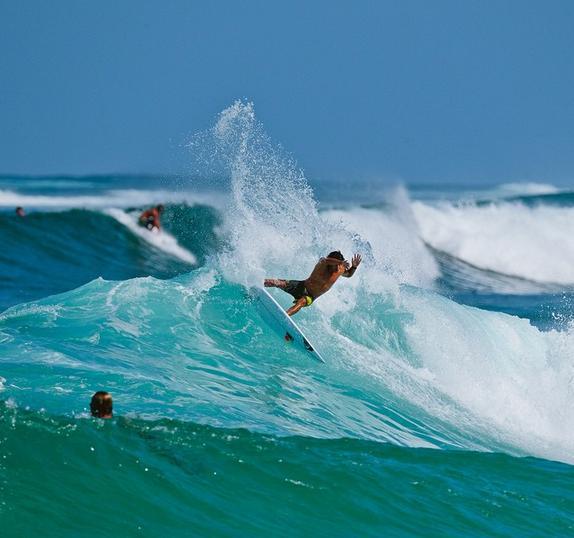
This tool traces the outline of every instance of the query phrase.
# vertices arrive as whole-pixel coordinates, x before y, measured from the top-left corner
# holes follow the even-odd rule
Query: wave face
[[[74,288],[98,277],[115,280],[122,280],[139,276],[153,275],[159,278],[168,278],[189,270],[205,261],[206,257],[217,249],[220,241],[216,232],[221,218],[213,207],[188,205],[166,205],[164,219],[165,233],[154,235],[138,227],[136,221],[138,211],[73,209],[61,211],[32,211],[23,219],[0,213],[0,226],[3,231],[3,248],[0,257],[0,308]]]
[[[35,202],[24,220],[6,212],[0,215],[5,245],[0,259],[3,311],[0,315],[0,521],[6,535],[83,536],[97,512],[99,531],[109,535],[286,535],[297,534],[371,535],[472,536],[497,535],[566,535],[571,532],[574,500],[571,490],[573,455],[574,329],[566,266],[568,247],[561,252],[550,242],[552,226],[567,226],[571,209],[569,193],[542,185],[505,186],[480,193],[458,192],[459,201],[445,201],[439,189],[434,200],[400,188],[358,204],[351,197],[322,203],[293,159],[269,139],[250,104],[238,102],[222,112],[213,128],[196,136],[189,147],[217,175],[219,191],[197,198],[192,184],[170,196],[143,178],[138,197],[118,198],[118,193],[138,190],[138,178],[27,179],[21,187],[13,179],[0,179],[4,202]],[[305,278],[319,257],[335,249],[364,255],[355,277],[339,281],[330,292],[297,315],[297,321],[328,362],[321,366],[282,342],[263,321],[245,289],[266,277]],[[116,418],[107,422],[88,418],[87,407],[91,393],[102,388],[113,393]],[[134,223],[141,208],[165,201],[164,236],[149,234]],[[286,293],[271,290],[283,307],[291,303]],[[537,247],[547,257],[545,266],[533,257]],[[515,217],[528,231],[510,224]]]

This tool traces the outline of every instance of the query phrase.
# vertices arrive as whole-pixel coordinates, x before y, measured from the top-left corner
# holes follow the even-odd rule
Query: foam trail
[[[471,204],[459,206],[445,203],[435,206],[415,201],[412,206],[424,240],[438,250],[445,252],[477,267],[539,282],[566,285],[574,285],[574,239],[570,231],[574,228],[574,208],[541,206],[530,207],[517,203],[503,203],[478,206]]]
[[[137,214],[129,214],[117,208],[111,208],[104,211],[104,213],[112,217],[125,226],[135,235],[139,237],[156,248],[187,263],[194,265],[197,264],[197,258],[190,252],[181,246],[174,237],[164,230],[153,232],[138,225],[137,220]]]

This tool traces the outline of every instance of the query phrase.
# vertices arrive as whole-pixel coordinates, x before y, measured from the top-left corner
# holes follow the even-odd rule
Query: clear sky
[[[210,127],[219,112],[239,97],[254,101],[258,116],[271,136],[293,154],[312,179],[358,179],[389,178],[410,181],[489,181],[541,180],[568,183],[574,178],[574,2],[570,0],[521,1],[423,0],[336,1],[98,0],[0,0],[0,172],[37,174],[178,171],[185,159],[181,147],[193,132]]]

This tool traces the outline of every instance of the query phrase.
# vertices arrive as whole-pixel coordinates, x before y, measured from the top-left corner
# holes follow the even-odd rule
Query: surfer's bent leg
[[[289,308],[286,312],[289,316],[292,316],[301,310],[301,308],[308,306],[308,301],[306,296],[304,296],[297,300],[294,305]]]

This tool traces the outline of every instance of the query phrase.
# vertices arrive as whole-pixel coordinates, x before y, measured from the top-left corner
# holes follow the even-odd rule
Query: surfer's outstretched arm
[[[276,287],[282,289],[286,288],[287,282],[287,281],[283,279],[265,279],[264,282],[264,287]]]
[[[362,258],[360,254],[355,254],[352,259],[352,261],[351,265],[341,276],[349,278],[353,276],[356,270],[360,264],[362,260]]]
[[[292,316],[298,312],[304,307],[308,305],[306,297],[302,297],[296,301],[294,305],[289,308],[286,312],[289,316]]]

